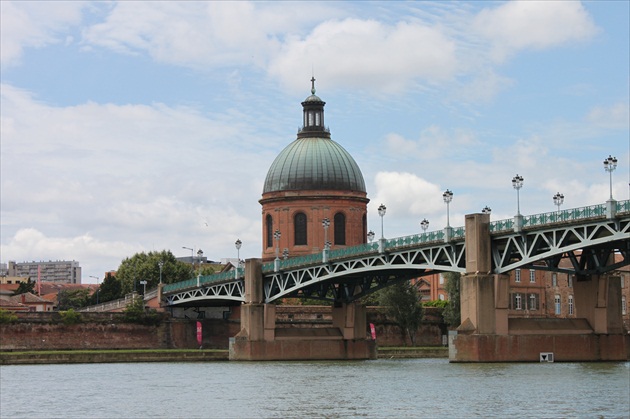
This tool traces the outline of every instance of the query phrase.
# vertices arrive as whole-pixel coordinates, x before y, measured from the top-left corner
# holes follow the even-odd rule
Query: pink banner
[[[196,324],[197,328],[197,341],[201,349],[202,341],[202,323],[199,321],[198,320]]]
[[[376,340],[376,332],[375,327],[373,323],[370,323],[371,336],[373,340]]]

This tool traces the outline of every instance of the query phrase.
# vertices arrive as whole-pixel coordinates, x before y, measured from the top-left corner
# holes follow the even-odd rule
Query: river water
[[[569,363],[451,364],[445,359],[380,360],[336,362],[236,362],[92,364],[0,366],[0,418],[470,418],[630,418],[630,363]]]

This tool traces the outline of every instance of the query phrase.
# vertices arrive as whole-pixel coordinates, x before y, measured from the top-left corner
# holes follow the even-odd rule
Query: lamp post
[[[524,179],[523,177],[517,174],[512,180],[512,185],[515,190],[516,188],[517,196],[517,215],[520,215],[520,197],[519,192],[523,185]]]
[[[421,227],[423,231],[423,233],[427,233],[426,232],[429,226],[429,222],[425,217],[420,223]]]
[[[375,236],[375,234],[371,229],[367,234],[367,238],[370,244],[373,240]]]
[[[523,222],[523,218],[520,212],[520,196],[519,192],[523,185],[524,178],[518,174],[512,178],[512,187],[516,190],[517,194],[517,213],[514,218],[514,231],[519,233],[522,229]]]
[[[288,248],[284,248],[282,254],[283,259],[286,260],[289,256],[289,250]]]
[[[97,279],[96,280],[97,287],[96,294],[96,304],[99,304],[99,295],[100,289],[99,282],[99,278],[95,276],[90,275],[89,277]]]
[[[381,218],[381,237],[379,241],[379,253],[383,253],[385,248],[384,227],[384,217],[386,213],[386,207],[382,202],[378,208],[378,213]]]
[[[447,207],[447,224],[444,230],[445,236],[445,240],[446,242],[450,241],[451,235],[452,237],[452,230],[450,226],[450,202],[452,201],[453,197],[453,193],[451,190],[447,189],[443,194],[443,200]]]
[[[276,240],[275,256],[274,265],[274,271],[278,272],[279,268],[279,260],[280,262],[279,255],[279,241],[281,237],[280,229],[276,229],[273,235],[275,240]]]
[[[203,252],[200,248],[197,252],[198,273],[197,278],[197,285],[199,288],[200,284],[201,268],[201,263],[203,256]]]
[[[610,194],[610,198],[609,198],[612,202],[613,198],[612,181],[612,172],[616,169],[618,161],[616,158],[609,155],[610,156],[603,161],[605,171],[609,173]]]
[[[330,219],[325,217],[322,221],[322,225],[324,229],[324,246],[322,255],[322,259],[323,263],[327,263],[328,259],[329,242],[328,241],[328,229],[330,225]]]
[[[142,280],[138,282],[142,285],[143,285],[143,296],[146,295],[146,288],[147,282],[146,280]]]
[[[192,251],[191,252],[191,264],[193,267],[193,271],[194,269],[194,249],[192,248],[186,247],[184,246],[181,248]]]
[[[559,192],[553,196],[553,201],[556,206],[557,206],[558,210],[559,213],[560,211],[560,206],[563,204],[564,200],[564,195]]]
[[[159,261],[158,263],[159,269],[159,284],[162,284],[162,271],[164,263],[163,261]]]
[[[490,214],[491,212],[491,208],[487,206],[486,206],[481,210],[482,214]]]
[[[235,243],[235,246],[237,250],[237,264],[235,272],[235,279],[239,278],[238,277],[238,272],[240,265],[240,249],[242,245],[242,241],[239,239],[237,239]]]
[[[612,185],[612,172],[616,169],[617,165],[617,161],[616,157],[610,156],[603,161],[605,171],[609,173],[610,195],[609,199],[606,202],[606,214],[608,219],[612,219],[615,218],[616,212],[616,202],[613,198]]]

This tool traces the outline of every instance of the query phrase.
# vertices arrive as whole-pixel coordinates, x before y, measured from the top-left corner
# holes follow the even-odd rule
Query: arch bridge
[[[294,297],[328,300],[337,303],[349,303],[393,283],[441,272],[453,272],[466,273],[466,261],[478,253],[478,249],[472,249],[464,227],[448,227],[442,230],[391,239],[381,239],[375,242],[296,258],[280,259],[262,265],[262,278],[265,304],[281,298]],[[609,203],[527,216],[517,216],[512,219],[489,222],[491,269],[483,274],[504,274],[520,267],[571,273],[579,277],[603,274],[630,263],[630,200]],[[235,271],[200,277],[164,286],[161,292],[167,306],[193,306],[234,305],[245,302],[244,270],[239,268]],[[571,268],[561,267],[559,262],[564,259],[570,260]],[[621,254],[621,260],[614,261],[613,254]]]

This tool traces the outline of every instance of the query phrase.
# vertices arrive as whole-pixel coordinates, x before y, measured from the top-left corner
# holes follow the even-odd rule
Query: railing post
[[[606,218],[610,220],[615,218],[616,216],[617,205],[617,201],[611,198],[611,199],[607,200],[606,203]]]

